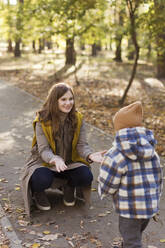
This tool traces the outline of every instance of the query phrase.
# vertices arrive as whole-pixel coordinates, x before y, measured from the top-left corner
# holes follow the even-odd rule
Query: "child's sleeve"
[[[98,179],[99,184],[98,185],[98,192],[101,198],[101,199],[107,195],[108,194],[115,194],[115,193],[118,189],[120,184],[122,173],[123,173],[121,168],[120,167],[120,163],[118,163],[107,154],[106,155],[100,168],[100,171]]]

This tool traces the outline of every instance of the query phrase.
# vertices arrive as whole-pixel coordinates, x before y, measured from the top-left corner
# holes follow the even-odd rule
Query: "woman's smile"
[[[72,94],[71,91],[68,90],[63,96],[58,99],[58,106],[60,111],[65,113],[69,113],[71,110],[74,104],[74,99]]]

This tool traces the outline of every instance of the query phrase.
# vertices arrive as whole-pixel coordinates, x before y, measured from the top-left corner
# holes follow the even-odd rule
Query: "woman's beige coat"
[[[53,154],[53,153],[46,138],[44,134],[40,123],[37,123],[36,131],[37,141],[37,145],[34,146],[31,151],[31,155],[28,159],[23,169],[21,177],[21,185],[23,196],[25,206],[25,210],[28,216],[30,216],[30,208],[32,201],[32,197],[30,188],[29,181],[34,171],[38,168],[43,167],[43,162],[49,163],[49,161],[54,158],[52,157],[57,157],[58,155]],[[83,120],[80,130],[80,134],[78,140],[77,146],[77,150],[80,156],[85,159],[87,160],[87,158],[92,151],[92,150],[89,146],[86,139],[86,130],[84,121]],[[68,165],[68,170],[79,167],[80,166],[86,166],[86,165],[79,162],[75,163],[73,163]],[[54,167],[50,167],[50,169],[56,171],[55,165]],[[59,182],[58,181],[55,181],[57,188],[59,184]]]

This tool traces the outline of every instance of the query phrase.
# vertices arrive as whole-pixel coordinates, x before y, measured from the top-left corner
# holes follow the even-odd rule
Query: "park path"
[[[10,84],[0,80],[0,138],[1,142],[0,151],[0,201],[1,213],[0,218],[4,233],[10,240],[12,248],[31,247],[45,247],[68,248],[72,247],[79,248],[110,248],[114,237],[119,236],[118,229],[118,217],[113,210],[111,198],[107,198],[101,201],[98,196],[97,189],[97,178],[99,171],[99,164],[92,164],[92,170],[94,175],[94,179],[92,187],[92,206],[89,210],[85,211],[81,202],[77,202],[76,206],[72,208],[68,208],[62,205],[62,195],[53,192],[49,192],[49,197],[53,208],[48,212],[41,212],[34,209],[31,221],[29,221],[24,213],[23,201],[20,189],[19,181],[20,171],[30,150],[32,133],[32,121],[35,115],[36,110],[41,106],[42,102],[37,98]],[[155,247],[160,248],[164,248],[164,244],[159,241],[165,238],[165,233],[163,224],[165,223],[165,195],[163,195],[161,202],[161,222],[156,223],[152,220],[144,235],[144,239],[145,247],[151,248]],[[107,149],[112,145],[112,137],[101,130],[87,124],[87,135],[89,143],[96,151]]]

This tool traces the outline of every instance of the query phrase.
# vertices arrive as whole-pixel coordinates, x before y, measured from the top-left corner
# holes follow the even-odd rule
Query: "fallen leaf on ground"
[[[72,241],[68,241],[69,245],[70,245],[74,248],[75,246]]]
[[[30,247],[32,248],[36,248],[40,247],[40,244],[39,243],[35,243]]]
[[[39,227],[43,225],[40,223],[38,224],[31,225],[34,227]]]
[[[84,226],[84,221],[82,219],[80,222],[80,228],[84,229],[82,228],[84,228],[83,224]]]
[[[99,215],[98,213],[98,217],[104,217],[108,214],[104,213],[100,213]]]
[[[34,235],[36,235],[36,232],[34,231],[30,231],[29,234]]]
[[[18,191],[20,190],[20,187],[15,187],[15,190]]]
[[[5,226],[5,228],[8,232],[12,232],[13,230],[12,226]]]
[[[5,212],[11,213],[12,211],[11,205],[5,202],[4,209]],[[9,199],[8,200],[9,202]]]
[[[97,222],[97,220],[95,219],[93,220],[88,221],[91,223]]]
[[[27,221],[22,220],[18,220],[19,225],[22,226],[28,226],[29,224],[29,222]]]
[[[50,232],[49,230],[45,230],[44,232],[43,230],[43,234],[47,235],[51,233]]]
[[[9,199],[7,198],[2,198],[3,201],[9,201]]]
[[[57,233],[55,234],[50,234],[49,236],[49,234],[39,239],[42,239],[40,240],[51,241],[56,240],[61,236],[63,235],[61,233]]]
[[[18,229],[20,232],[27,233],[28,233],[28,230],[25,228],[20,228]]]
[[[0,182],[4,183],[8,183],[8,181],[4,178],[0,178]]]
[[[46,223],[47,226],[52,225],[56,223],[55,221],[51,221]]]
[[[24,209],[18,208],[16,208],[16,212],[19,213],[23,213],[24,211]]]

